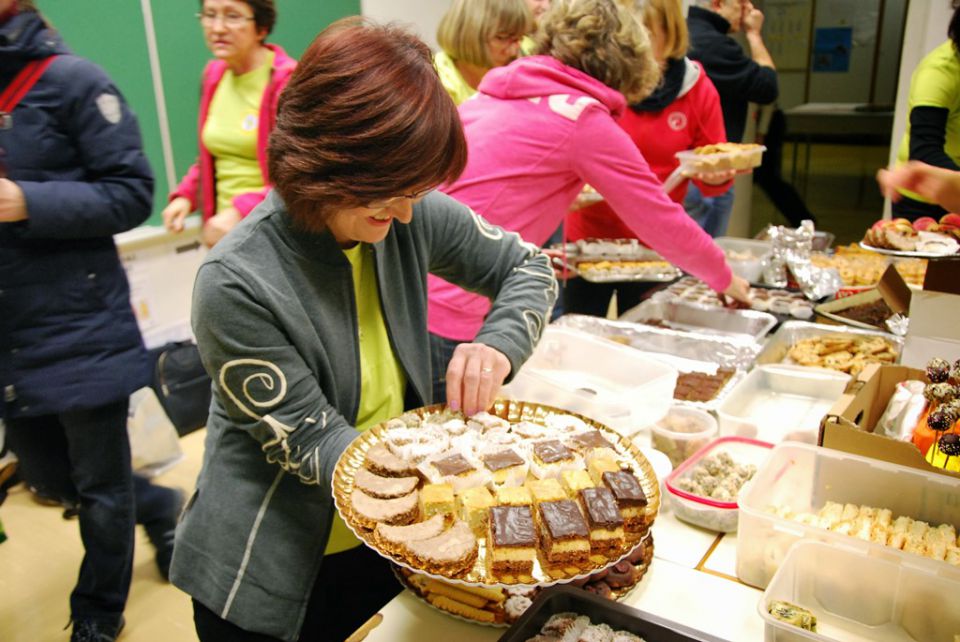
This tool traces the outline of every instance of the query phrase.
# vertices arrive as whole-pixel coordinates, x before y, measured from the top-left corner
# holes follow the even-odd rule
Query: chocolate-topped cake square
[[[568,441],[569,445],[582,454],[585,454],[591,450],[597,448],[613,448],[613,444],[605,438],[599,430],[592,430],[573,435]]]
[[[460,452],[455,454],[439,459],[433,461],[432,463],[439,473],[444,476],[459,475],[473,471],[474,467]]]
[[[563,500],[540,503],[538,507],[541,527],[541,539],[543,552],[549,562],[559,564],[586,562],[590,552],[589,529],[576,503],[571,500]]]
[[[536,555],[537,534],[532,512],[529,506],[495,506],[490,508],[488,542],[490,560],[493,572],[530,574]]]
[[[608,487],[583,488],[579,495],[590,530],[590,541],[591,549],[595,551],[603,551],[622,547],[624,543],[624,521],[612,491]]]
[[[602,476],[602,481],[611,491],[625,521],[625,529],[629,532],[641,532],[647,527],[646,508],[648,503],[647,498],[636,476],[626,470],[616,472],[605,472]]]
[[[533,442],[531,446],[532,454],[530,465],[530,469],[537,478],[557,478],[563,470],[583,468],[583,461],[578,455],[559,440],[552,439]]]
[[[514,486],[521,485],[527,477],[528,464],[512,447],[501,450],[484,454],[480,458],[484,466],[492,475],[492,482],[494,486]]]

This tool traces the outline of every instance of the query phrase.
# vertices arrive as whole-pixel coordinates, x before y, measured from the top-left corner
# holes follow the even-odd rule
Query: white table
[[[736,534],[722,536],[678,522],[671,512],[662,510],[654,526],[654,559],[641,583],[625,598],[624,603],[732,642],[759,642],[763,640],[763,622],[756,609],[762,592],[737,582],[735,575]],[[494,642],[507,630],[457,620],[434,609],[406,590],[380,610],[384,620],[366,638],[366,642],[422,642],[426,640],[454,640],[458,642]]]

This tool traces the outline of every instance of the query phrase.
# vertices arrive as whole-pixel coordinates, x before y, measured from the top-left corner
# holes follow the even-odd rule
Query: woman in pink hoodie
[[[209,246],[214,245],[264,199],[270,184],[267,169],[267,143],[276,120],[277,101],[297,63],[281,47],[264,42],[275,24],[276,12],[273,0],[203,0],[198,16],[206,42],[215,58],[204,69],[198,128],[199,158],[170,196],[170,202],[162,214],[165,226],[172,232],[182,232],[185,216],[199,208],[203,216],[203,240]]]
[[[516,233],[532,245],[541,246],[560,223],[586,182],[596,188],[623,223],[669,261],[704,281],[715,290],[743,303],[749,300],[749,284],[732,274],[721,249],[662,189],[661,184],[628,135],[616,122],[628,103],[639,101],[655,87],[660,77],[645,30],[635,15],[611,0],[571,0],[554,3],[542,19],[535,41],[538,53],[487,73],[476,96],[459,107],[469,149],[467,168],[458,180],[439,189],[473,208],[488,221]],[[442,376],[459,343],[472,341],[491,305],[488,300],[431,276],[429,282],[429,327],[432,342],[435,402],[445,398],[446,384]],[[503,234],[490,227],[489,234]],[[483,372],[466,374],[481,378]]]

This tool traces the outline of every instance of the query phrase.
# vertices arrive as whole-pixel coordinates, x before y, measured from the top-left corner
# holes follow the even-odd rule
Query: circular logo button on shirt
[[[253,114],[248,114],[244,119],[242,123],[242,129],[247,132],[254,131],[257,127],[258,123],[258,119],[257,115]]]
[[[674,131],[681,131],[687,127],[687,117],[685,113],[680,111],[676,111],[669,114],[667,118],[667,125]]]

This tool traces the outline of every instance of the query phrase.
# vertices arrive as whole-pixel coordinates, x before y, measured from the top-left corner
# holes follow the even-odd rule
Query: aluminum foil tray
[[[637,282],[670,282],[681,277],[682,273],[679,269],[667,262],[655,251],[640,245],[636,239],[595,240],[590,239],[559,245],[550,248],[564,253],[562,257],[555,258],[556,264],[589,282],[600,283]],[[585,269],[583,263],[608,263],[609,267],[600,269]],[[649,263],[649,265],[641,265],[630,267],[627,263]]]
[[[789,349],[797,342],[803,339],[814,338],[829,335],[847,335],[855,337],[881,337],[892,344],[899,357],[902,351],[904,340],[900,337],[877,330],[860,329],[848,326],[821,324],[798,321],[789,321],[782,324],[779,328],[768,340],[755,362],[759,365],[765,364],[794,363],[788,356]]]
[[[622,548],[602,555],[591,553],[588,563],[581,566],[566,565],[556,566],[548,565],[542,552],[536,558],[531,575],[517,575],[494,572],[487,562],[486,537],[478,537],[478,554],[474,565],[458,576],[450,576],[421,567],[406,557],[383,549],[371,529],[363,526],[353,510],[351,500],[356,473],[363,467],[367,452],[382,441],[388,422],[381,423],[363,432],[350,444],[337,461],[333,475],[333,495],[335,507],[350,530],[364,543],[385,558],[401,566],[439,580],[471,586],[549,586],[581,579],[633,555],[639,550],[654,521],[660,505],[660,486],[653,468],[633,442],[604,425],[580,415],[541,404],[500,399],[487,411],[514,424],[523,421],[544,425],[550,417],[559,415],[574,416],[591,428],[601,431],[614,448],[621,467],[627,465],[637,478],[647,499],[645,531],[630,535]],[[464,416],[450,411],[443,405],[432,405],[405,413],[404,417],[415,415],[421,419],[432,417],[445,420]],[[557,434],[558,439],[564,439],[572,433]]]
[[[620,315],[620,321],[642,324],[650,319],[661,323],[664,328],[681,331],[720,335],[747,336],[759,342],[777,325],[778,319],[772,314],[751,310],[743,310],[716,308],[710,308],[678,302],[648,300]]]
[[[685,401],[677,400],[676,403],[714,411],[753,365],[761,348],[760,344],[745,335],[711,335],[700,333],[679,331],[582,315],[565,315],[556,320],[555,324],[588,332],[630,346],[683,372],[703,372],[714,375],[719,367],[734,369],[735,373],[717,393],[713,398],[705,402]]]

